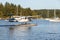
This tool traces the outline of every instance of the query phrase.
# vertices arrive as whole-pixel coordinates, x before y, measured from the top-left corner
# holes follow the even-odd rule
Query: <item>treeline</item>
[[[16,15],[21,16],[32,16],[33,14],[32,15],[33,11],[29,8],[24,8],[19,5],[17,5],[10,3],[6,2],[4,6],[1,2],[0,5],[0,17],[5,18],[5,17],[14,16],[18,16]]]
[[[35,16],[39,18],[43,17],[41,18],[47,18],[48,16],[48,9],[36,10],[32,10],[29,8],[24,8],[19,5],[17,5],[10,3],[6,2],[4,6],[1,2],[0,5],[0,18],[3,18],[13,16]],[[54,9],[50,9],[49,12],[49,18],[55,17],[54,16]],[[60,10],[56,9],[56,13],[57,17],[60,17]]]

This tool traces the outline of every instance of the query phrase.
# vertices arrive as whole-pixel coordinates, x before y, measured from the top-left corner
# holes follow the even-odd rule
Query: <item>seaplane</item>
[[[9,22],[27,22],[31,21],[31,18],[26,16],[13,16],[13,17],[8,19]]]
[[[17,16],[15,17],[9,18],[5,20],[1,20],[0,22],[0,26],[35,26],[37,25],[30,22],[31,21],[32,21],[29,17],[25,16]]]

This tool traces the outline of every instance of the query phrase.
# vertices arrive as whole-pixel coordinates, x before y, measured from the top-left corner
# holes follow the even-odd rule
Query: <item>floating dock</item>
[[[29,28],[33,26],[38,26],[35,24],[22,24],[18,25],[15,25],[15,27],[29,27]],[[10,26],[10,30],[13,30],[14,28],[14,26]]]
[[[25,27],[30,26],[37,26],[37,24],[21,24],[16,26],[27,26]]]
[[[1,26],[25,26],[23,27],[32,26],[37,26],[37,24],[7,24],[3,25],[0,25]]]

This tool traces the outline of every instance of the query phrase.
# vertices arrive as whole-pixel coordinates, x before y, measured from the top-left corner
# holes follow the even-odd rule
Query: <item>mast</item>
[[[20,16],[22,16],[22,10],[21,8]]]
[[[18,16],[18,4],[17,7],[17,11],[16,15]]]
[[[47,10],[47,16],[49,19],[49,10]]]
[[[56,18],[56,9],[54,9],[54,18]]]

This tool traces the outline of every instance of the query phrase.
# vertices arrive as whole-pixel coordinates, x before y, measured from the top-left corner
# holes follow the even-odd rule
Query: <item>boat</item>
[[[55,22],[60,22],[60,19],[58,18],[53,18],[55,19],[51,19],[48,21]]]
[[[49,15],[49,10],[47,10],[47,18],[44,19],[47,20],[49,21],[50,20]]]
[[[50,20],[50,18],[45,18],[45,20]]]
[[[44,19],[52,22],[60,22],[59,16],[58,18],[56,15],[56,10],[54,10],[54,18],[49,18],[49,11],[48,9],[47,14],[48,12],[47,16],[48,18]]]
[[[10,18],[6,21],[13,22],[28,22],[32,20],[28,17],[24,16],[15,16],[12,18]]]
[[[56,22],[60,22],[59,16],[58,18],[56,15],[56,10],[54,10],[54,18],[53,19],[49,19],[49,21]]]

